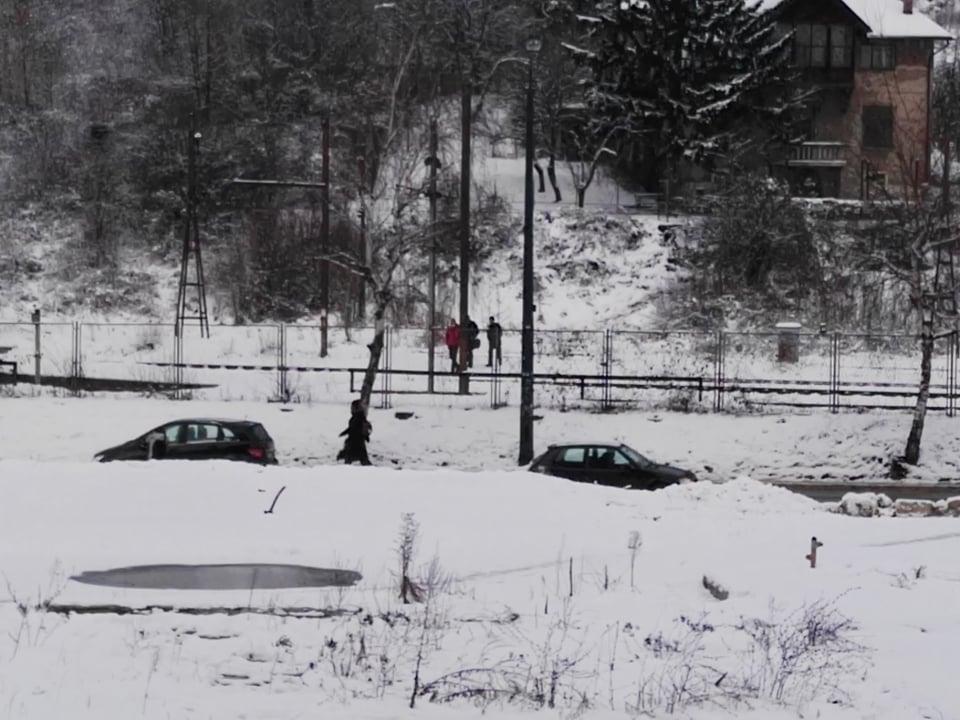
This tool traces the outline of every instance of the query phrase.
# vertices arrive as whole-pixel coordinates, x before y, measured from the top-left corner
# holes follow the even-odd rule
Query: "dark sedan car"
[[[237,460],[265,464],[276,464],[275,444],[263,425],[253,421],[212,419],[185,419],[167,423],[123,444],[98,452],[94,457],[101,462],[121,460],[174,459],[194,460],[213,459]]]
[[[695,474],[687,470],[653,462],[628,446],[621,444],[587,443],[551,445],[547,451],[533,461],[529,469],[533,471],[566,478],[577,481],[627,488],[646,489],[656,489],[683,482],[696,481]]]

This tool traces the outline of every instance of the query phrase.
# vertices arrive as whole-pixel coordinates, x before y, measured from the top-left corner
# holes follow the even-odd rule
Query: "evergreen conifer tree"
[[[719,157],[731,158],[788,127],[789,110],[796,108],[803,96],[792,88],[788,35],[778,32],[771,15],[762,11],[757,0],[597,0],[595,17],[585,18],[591,40],[594,81],[591,97],[594,110],[608,122],[622,125],[633,140],[632,159],[642,165],[641,177],[649,187],[661,179],[675,177],[681,160],[708,166]]]

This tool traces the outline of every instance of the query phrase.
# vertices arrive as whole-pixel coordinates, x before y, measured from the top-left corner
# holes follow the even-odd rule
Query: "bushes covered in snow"
[[[861,493],[847,492],[836,507],[837,513],[858,517],[896,516],[903,517],[937,517],[941,516],[960,517],[960,496],[937,501],[901,498],[895,501],[885,494],[868,492]]]

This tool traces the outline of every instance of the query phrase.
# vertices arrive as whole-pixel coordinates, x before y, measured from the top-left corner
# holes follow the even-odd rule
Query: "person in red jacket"
[[[460,341],[460,327],[454,318],[446,329],[445,336],[445,343],[449,352],[451,363],[451,372],[457,372],[458,366],[458,357]]]

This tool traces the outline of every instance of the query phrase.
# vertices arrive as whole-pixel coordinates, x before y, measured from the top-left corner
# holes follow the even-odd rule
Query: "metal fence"
[[[535,331],[535,381],[538,405],[552,407],[651,407],[717,411],[785,406],[837,410],[844,408],[910,408],[918,391],[921,347],[917,336],[827,333],[758,333],[675,331],[551,330]],[[327,356],[321,357],[321,326],[293,324],[213,326],[211,338],[202,338],[193,327],[177,338],[172,325],[136,323],[0,323],[0,347],[8,348],[1,357],[0,382],[39,382],[77,389],[88,386],[75,380],[104,379],[125,383],[121,389],[158,388],[180,397],[188,393],[223,399],[340,401],[358,392],[374,329],[367,327],[329,327]],[[452,370],[441,329],[388,327],[374,392],[384,408],[400,395],[464,395],[461,376]],[[507,328],[503,334],[500,360],[488,350],[484,333],[470,370],[466,396],[499,406],[519,398],[521,332]],[[957,407],[957,336],[953,334],[936,339],[932,365],[930,408],[954,414]],[[431,335],[434,343],[435,373],[427,372]],[[16,362],[17,376],[4,369]],[[784,354],[784,343],[792,344],[792,353]]]

